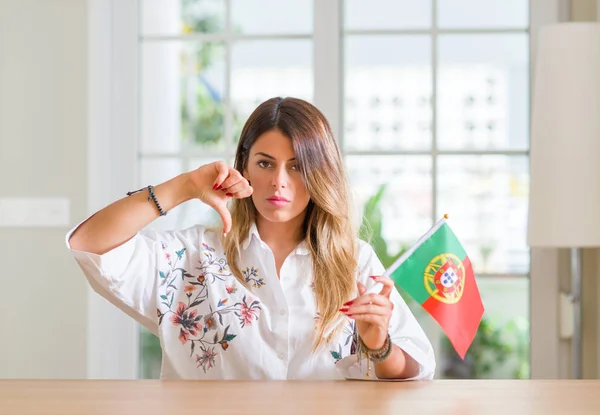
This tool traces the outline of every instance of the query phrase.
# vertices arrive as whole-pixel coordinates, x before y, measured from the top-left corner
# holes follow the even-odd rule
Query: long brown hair
[[[340,315],[339,308],[344,302],[349,300],[355,291],[356,253],[356,241],[350,213],[349,187],[340,151],[327,120],[318,109],[308,102],[294,98],[272,98],[259,105],[251,115],[243,128],[237,148],[234,167],[242,174],[247,166],[250,149],[260,135],[275,128],[292,140],[295,156],[310,196],[310,200],[302,227],[303,234],[312,255],[313,267],[313,284],[319,316],[315,333],[315,350],[328,342],[340,331],[340,326],[326,339],[322,336]],[[234,199],[231,208],[232,228],[223,242],[225,252],[231,271],[242,284],[247,285],[239,267],[240,247],[257,216],[257,212],[251,198]]]

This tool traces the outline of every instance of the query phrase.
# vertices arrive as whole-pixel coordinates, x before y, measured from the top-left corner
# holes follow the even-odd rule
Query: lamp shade
[[[528,226],[528,242],[530,246],[545,247],[600,247],[600,23],[560,23],[541,28],[536,53],[532,111],[530,166],[530,196]]]

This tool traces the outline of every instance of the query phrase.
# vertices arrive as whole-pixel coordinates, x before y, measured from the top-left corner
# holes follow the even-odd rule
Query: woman
[[[372,362],[377,378],[432,379],[435,366],[431,345],[389,278],[378,277],[385,271],[370,246],[356,238],[351,226],[349,192],[340,152],[323,113],[307,102],[292,98],[273,98],[260,105],[249,118],[239,140],[234,169],[223,162],[208,164],[156,186],[139,190],[99,211],[67,235],[67,243],[93,288],[160,338],[163,351],[161,378],[213,379],[340,379],[336,364],[341,358],[359,360],[351,355],[353,332],[358,333],[358,344]],[[154,219],[193,197],[201,200],[218,211],[224,226],[218,230],[200,226],[173,232],[141,231]],[[379,281],[384,286],[379,294],[365,294],[365,289]],[[226,206],[232,200],[231,212]]]

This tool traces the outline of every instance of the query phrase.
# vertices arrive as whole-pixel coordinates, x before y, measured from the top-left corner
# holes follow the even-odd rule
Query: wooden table
[[[154,414],[197,415],[212,414],[301,414],[305,415],[320,414],[469,414],[600,414],[600,381],[581,381],[558,380],[554,381],[504,380],[439,380],[426,382],[294,381],[162,381],[28,380],[0,380],[0,415],[41,414],[45,415]]]

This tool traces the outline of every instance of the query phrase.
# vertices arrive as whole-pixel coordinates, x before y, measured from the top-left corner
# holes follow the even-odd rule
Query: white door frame
[[[530,280],[530,334],[531,338],[530,351],[531,379],[556,379],[561,377],[560,363],[564,351],[560,346],[559,319],[559,310],[558,299],[560,289],[559,285],[558,254],[557,249],[549,249],[531,248]],[[539,29],[545,25],[569,20],[570,0],[530,0],[531,15],[530,52],[530,72],[531,76],[530,89],[534,84],[533,79],[536,47]],[[534,96],[530,92],[530,97]]]
[[[88,209],[90,214],[122,197],[136,185],[137,72],[137,0],[88,0],[88,74],[89,80],[88,127]],[[94,379],[138,379],[139,341],[139,330],[136,322],[89,288],[88,302],[87,377]]]

